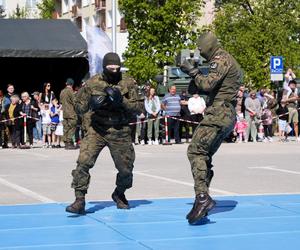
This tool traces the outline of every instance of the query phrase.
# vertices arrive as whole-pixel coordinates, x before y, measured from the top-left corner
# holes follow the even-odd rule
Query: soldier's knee
[[[84,169],[76,169],[72,171],[73,180],[72,185],[72,187],[79,190],[81,189],[86,190],[88,187],[90,180],[90,176],[89,172]]]

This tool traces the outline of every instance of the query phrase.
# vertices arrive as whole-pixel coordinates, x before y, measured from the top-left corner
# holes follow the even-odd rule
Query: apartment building
[[[41,0],[0,0],[0,5],[4,11],[5,18],[8,18],[13,15],[14,11],[15,13],[18,7],[20,9],[18,10],[26,9],[26,18],[38,18],[39,15],[38,10],[36,6]]]
[[[82,36],[86,38],[86,26],[93,26],[100,27],[110,38],[112,34],[112,0],[56,0],[56,7],[57,11],[55,12],[53,17],[56,18],[71,19],[81,32]],[[122,55],[125,50],[128,43],[128,34],[124,20],[117,7],[116,15],[117,35],[116,34],[117,50],[118,55]]]

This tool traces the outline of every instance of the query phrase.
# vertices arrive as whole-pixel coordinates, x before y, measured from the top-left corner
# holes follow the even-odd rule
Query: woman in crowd
[[[18,119],[21,115],[22,110],[22,106],[19,102],[20,100],[18,96],[17,95],[13,95],[10,99],[11,99],[11,103],[6,107],[5,111],[6,117],[9,121],[7,123],[8,128],[10,133],[12,145],[12,148],[18,148],[20,147],[21,137],[22,119]]]
[[[147,94],[147,95],[144,102],[146,113],[147,119],[149,119],[148,122],[147,134],[148,140],[148,144],[151,145],[158,145],[159,143],[158,139],[159,135],[159,121],[160,123],[159,117],[160,107],[161,105],[158,96],[155,95],[155,90],[152,86]],[[154,124],[154,141],[152,141],[152,136],[153,126]],[[152,119],[157,119],[153,121]]]
[[[54,93],[51,89],[51,85],[48,81],[48,83],[44,83],[43,90],[42,94],[41,92],[40,95],[40,102],[42,103],[46,103],[51,105],[52,100],[56,98],[55,97]]]
[[[4,103],[4,95],[2,90],[0,90],[0,148],[2,148],[3,140],[3,136],[2,132],[4,132],[5,127],[2,121],[3,120],[4,110],[5,112],[4,108],[5,110]]]
[[[36,117],[38,117],[38,114],[39,108],[37,104],[31,100],[29,95],[28,92],[24,92],[21,94],[22,104],[22,110],[21,115],[26,115],[27,117],[26,131],[28,135],[29,139],[30,146],[33,146],[33,128],[35,127]],[[22,144],[26,144],[26,142],[24,136],[24,132],[25,131],[21,130],[22,136]]]

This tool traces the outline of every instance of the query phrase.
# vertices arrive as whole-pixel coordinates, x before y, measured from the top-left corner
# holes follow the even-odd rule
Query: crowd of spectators
[[[288,69],[282,91],[275,92],[262,87],[259,91],[248,90],[242,85],[237,94],[236,116],[237,121],[233,132],[227,141],[238,142],[273,142],[273,138],[276,134],[281,142],[285,142],[289,140],[288,136],[294,136],[296,141],[300,141],[298,132],[299,120],[299,98],[295,76],[292,70]],[[35,92],[31,94],[24,92],[19,95],[15,93],[14,85],[8,84],[6,95],[0,89],[0,147],[5,148],[9,147],[9,141],[12,148],[20,148],[27,143],[31,147],[37,142],[44,148],[60,148],[63,134],[63,108],[51,88],[51,83],[45,83],[41,92]],[[190,95],[184,90],[178,95],[175,86],[171,86],[167,94],[162,97],[157,96],[154,87],[146,86],[144,96],[144,111],[132,119],[132,142],[137,145],[158,145],[162,143],[169,143],[173,138],[176,144],[189,141],[198,124],[205,114],[206,103],[203,97],[198,94]],[[80,122],[78,122],[76,132],[73,139],[74,145],[79,144],[83,136],[80,132]],[[24,128],[24,116],[26,116],[26,132]]]

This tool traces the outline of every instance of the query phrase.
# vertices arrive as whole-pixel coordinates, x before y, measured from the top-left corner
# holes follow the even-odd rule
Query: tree
[[[129,35],[129,40],[127,49],[124,54],[125,60],[125,64],[129,69],[129,73],[139,81],[145,81],[154,77],[157,73],[162,72],[164,65],[173,64],[176,53],[181,49],[188,47],[195,38],[195,26],[197,19],[200,15],[200,10],[202,5],[202,1],[196,0],[184,0],[180,1],[174,0],[120,0],[119,2],[121,11],[124,15]]]
[[[52,19],[53,12],[55,11],[55,0],[42,0],[40,4],[39,2],[37,5],[37,7],[40,12],[40,17],[43,19]]]
[[[5,16],[5,11],[2,5],[0,5],[0,18],[4,18],[6,15]]]
[[[280,55],[284,57],[284,64],[286,68],[291,67],[298,70],[299,76],[300,56],[300,21],[299,23],[300,4],[300,0],[291,0],[287,1],[281,0],[262,0],[258,1],[250,0],[223,0],[217,13],[213,24],[213,28],[223,45],[237,60],[241,65],[244,70],[244,79],[246,84],[252,87],[270,86],[270,56]]]
[[[23,19],[28,17],[29,16],[29,12],[27,8],[23,7],[21,9],[17,3],[17,7],[16,8],[9,17],[13,19]]]

